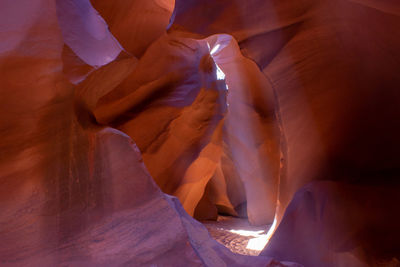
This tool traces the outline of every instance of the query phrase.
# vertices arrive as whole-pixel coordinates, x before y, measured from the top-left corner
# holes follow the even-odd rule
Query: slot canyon
[[[202,266],[327,267],[400,266],[400,0],[40,0],[0,0],[0,266]]]

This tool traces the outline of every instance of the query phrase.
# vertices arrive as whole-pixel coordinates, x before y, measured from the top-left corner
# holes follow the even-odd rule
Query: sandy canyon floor
[[[219,216],[217,221],[202,221],[202,222],[208,230],[211,236],[220,243],[229,248],[232,252],[245,255],[258,256],[266,243],[267,233],[271,225],[261,226],[254,226],[250,225],[247,219],[228,216]]]

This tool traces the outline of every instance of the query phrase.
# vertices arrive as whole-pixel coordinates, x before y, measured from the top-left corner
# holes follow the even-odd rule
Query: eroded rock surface
[[[243,57],[234,39],[227,35],[217,35],[204,39],[195,39],[174,34],[163,36],[149,47],[131,74],[110,92],[99,100],[93,112],[98,122],[105,124],[110,124],[131,136],[137,143],[142,152],[146,165],[158,184],[164,192],[175,195],[180,199],[188,213],[203,218],[207,217],[199,210],[208,202],[206,210],[210,210],[210,205],[214,205],[221,212],[236,215],[238,206],[247,204],[247,214],[251,222],[257,224],[271,223],[274,218],[278,189],[280,149],[279,144],[280,133],[274,110],[274,96],[269,82],[253,62]]]
[[[323,220],[315,218],[309,207],[296,211],[288,210],[277,231],[266,250],[269,254],[280,253],[286,256],[292,255],[298,262],[311,266],[367,264],[372,265],[380,261],[395,265],[399,256],[395,249],[399,244],[390,238],[385,242],[380,237],[396,236],[398,231],[393,228],[392,221],[398,221],[397,209],[393,206],[393,190],[399,190],[399,158],[396,152],[400,149],[398,120],[400,116],[399,101],[399,56],[400,38],[396,30],[399,26],[399,5],[393,1],[346,0],[338,1],[267,1],[253,0],[242,3],[231,1],[177,1],[175,22],[170,31],[188,32],[203,36],[224,32],[236,37],[243,54],[254,60],[265,75],[273,89],[280,131],[281,170],[279,179],[277,220],[281,220],[288,205],[300,206],[298,197],[293,198],[302,187],[313,181],[326,180],[338,182],[329,184],[327,189],[340,193],[345,201],[341,203],[335,196],[326,200],[326,205],[332,208],[323,211],[331,219]],[[350,255],[346,260],[339,255],[338,248],[329,247],[330,241],[319,235],[334,236],[338,239],[348,238],[349,244],[357,243],[357,253],[351,245],[340,247],[340,253]],[[347,231],[337,231],[332,220],[344,214],[350,218],[354,213],[366,220],[346,221],[337,222],[349,231],[359,233],[349,236]],[[381,198],[378,202],[382,210],[359,207],[360,203],[374,196],[378,191]],[[359,227],[379,234],[374,237]],[[324,228],[323,233],[312,230],[318,227]],[[392,213],[393,219],[388,219],[387,215]],[[342,209],[337,202],[347,207]],[[368,242],[362,238],[368,235]],[[370,251],[383,252],[374,254]],[[318,197],[316,202],[323,201]]]
[[[153,266],[290,266],[265,257],[254,258],[236,255],[210,238],[206,229],[187,214],[177,199],[163,194],[144,166],[140,151],[129,136],[115,129],[99,126],[90,111],[93,106],[102,95],[119,80],[129,75],[137,63],[135,58],[123,56],[101,69],[90,74],[79,86],[72,84],[65,74],[69,70],[64,64],[63,51],[68,39],[62,34],[64,25],[57,12],[57,0],[32,0],[16,7],[15,1],[2,1],[0,11],[0,23],[3,36],[0,53],[1,108],[0,209],[0,264],[7,266],[55,266],[60,265],[83,266]],[[98,23],[96,15],[82,17],[83,21],[77,21],[88,33],[98,37],[96,30],[90,27],[92,18]],[[64,14],[88,11],[75,1],[67,1]],[[110,80],[96,91],[91,81],[107,75]],[[107,57],[108,49],[91,51],[96,60]],[[203,98],[216,99],[216,90],[210,90],[211,96],[203,93]],[[78,38],[86,38],[81,31],[76,32],[75,24],[72,30]],[[87,65],[97,69],[96,63],[80,58]],[[82,51],[70,48],[79,58]],[[102,36],[109,36],[108,30],[103,29]],[[96,45],[101,46],[102,39],[98,38]],[[18,23],[9,23],[15,19]]]
[[[310,266],[344,266],[398,264],[399,254],[397,209],[399,184],[399,100],[400,70],[399,4],[391,0],[277,1],[178,0],[172,14],[173,1],[91,1],[105,21],[87,1],[32,0],[19,2],[5,0],[0,3],[0,80],[1,84],[0,199],[0,263],[12,265],[145,265],[156,264],[166,266],[273,266],[286,265],[264,257],[246,257],[233,254],[210,238],[205,229],[187,214],[204,219],[217,217],[217,212],[248,217],[252,224],[278,223],[277,231],[262,254],[284,261],[291,260]],[[167,196],[162,191],[175,195],[178,199]]]

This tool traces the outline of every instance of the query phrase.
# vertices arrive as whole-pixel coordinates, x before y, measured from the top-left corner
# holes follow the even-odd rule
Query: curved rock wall
[[[16,5],[14,1],[5,0],[0,3],[0,79],[1,83],[0,148],[0,237],[4,245],[0,246],[0,263],[13,265],[115,265],[272,266],[290,264],[276,262],[265,256],[298,262],[307,266],[334,266],[397,265],[400,259],[397,210],[399,182],[399,102],[400,66],[399,5],[391,0],[275,1],[177,0],[173,11],[173,1],[91,1],[104,20],[87,1],[30,0]],[[242,257],[233,254],[210,239],[205,229],[187,214],[203,219],[216,218],[217,212],[238,216],[247,216],[252,224],[267,224],[277,219],[279,226],[261,257]],[[177,195],[178,200],[162,193]]]
[[[116,47],[107,48],[113,39],[101,20],[90,6],[77,1],[31,0],[17,6],[15,1],[1,1],[0,6],[1,48],[0,53],[1,108],[0,175],[0,264],[6,266],[155,266],[289,266],[294,264],[282,264],[267,257],[247,257],[234,254],[210,238],[205,228],[186,213],[177,199],[163,194],[157,186],[145,167],[139,150],[130,137],[115,129],[99,126],[90,111],[102,96],[131,74],[138,60],[121,53],[116,60],[101,68],[96,64],[105,65],[114,58],[108,56]],[[199,94],[203,99],[225,100],[217,89],[202,90]],[[85,80],[78,85],[71,83],[67,74],[73,73],[69,68],[84,70],[77,77]],[[80,41],[91,36],[96,49],[87,54]],[[65,16],[76,13],[80,14],[90,12],[91,16],[83,16],[66,27]],[[206,72],[214,66],[206,57],[204,63]],[[67,55],[62,53],[67,45],[71,46]],[[61,3],[64,14],[60,15],[57,9]],[[199,117],[205,116],[200,112]]]
[[[170,31],[192,32],[202,36],[224,32],[232,35],[238,40],[242,53],[255,61],[268,80],[274,92],[281,133],[281,167],[279,185],[277,218],[283,221],[265,251],[265,255],[281,255],[309,266],[346,266],[388,264],[397,265],[399,260],[396,223],[400,220],[394,204],[399,186],[399,159],[397,152],[400,146],[398,121],[399,115],[399,56],[400,38],[398,34],[399,22],[399,4],[393,1],[344,0],[340,1],[245,1],[176,1],[175,23]],[[327,188],[317,186],[320,180],[336,181],[326,184]],[[299,193],[312,188],[312,194]],[[325,197],[319,190],[325,192]]]

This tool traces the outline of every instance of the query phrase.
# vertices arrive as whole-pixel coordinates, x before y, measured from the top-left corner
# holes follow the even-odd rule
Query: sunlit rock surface
[[[241,6],[235,1],[194,1],[178,1],[173,29],[207,35],[223,32],[231,34],[238,40],[242,52],[257,63],[271,83],[277,98],[278,115],[282,121],[282,131],[285,136],[283,151],[287,162],[286,176],[281,183],[281,204],[285,207],[298,189],[307,182],[319,178],[332,178],[342,175],[334,173],[348,170],[353,174],[359,170],[368,175],[370,169],[382,169],[386,171],[398,167],[398,157],[394,157],[394,148],[400,145],[397,137],[399,129],[395,127],[399,112],[397,106],[399,99],[398,94],[399,76],[397,75],[399,38],[396,34],[377,34],[385,29],[394,29],[398,27],[399,7],[392,1],[340,1],[334,4],[327,1],[319,1],[309,0],[292,2],[251,0]],[[207,15],[208,19],[200,19]]]
[[[234,185],[234,176],[239,177],[245,191],[248,220],[252,223],[258,225],[273,223],[277,198],[277,188],[279,181],[279,128],[274,110],[274,97],[272,89],[267,79],[260,71],[256,64],[242,55],[234,38],[228,35],[213,35],[206,39],[210,45],[213,58],[225,76],[226,83],[228,88],[228,96],[227,100],[228,110],[225,118],[223,132],[224,152],[225,158],[221,158],[221,172],[226,181],[228,195],[235,207],[240,204],[236,195],[241,189]],[[236,169],[236,173],[232,173],[232,169]]]
[[[216,67],[211,58],[206,43],[188,39],[178,38],[172,38],[165,35],[150,46],[133,71],[121,84],[100,99],[93,113],[99,123],[110,124],[128,134],[134,139],[141,151],[147,167],[157,183],[164,192],[178,196],[189,214],[193,215],[196,205],[202,197],[205,187],[215,171],[221,148],[221,129],[220,122],[226,110],[226,91],[224,81],[217,81],[215,71]]]
[[[163,191],[178,197],[188,213],[202,219],[215,218],[217,210],[233,215],[237,215],[236,207],[247,204],[247,214],[251,222],[257,224],[272,223],[275,212],[279,171],[279,131],[274,111],[273,94],[268,81],[253,62],[242,56],[234,39],[227,35],[217,35],[198,40],[175,35],[164,35],[151,45],[128,77],[100,100],[93,111],[98,122],[112,125],[131,136],[136,142],[142,152],[145,163],[154,178]],[[208,211],[214,206],[214,214],[204,215],[201,206]]]
[[[400,156],[399,101],[400,70],[399,3],[390,0],[278,1],[177,0],[173,13],[173,1],[32,0],[19,2],[5,0],[0,3],[0,78],[1,85],[0,146],[0,263],[6,265],[89,265],[232,266],[281,266],[266,256],[283,261],[294,261],[309,266],[351,266],[398,265],[400,256],[398,201]],[[252,224],[263,225],[275,223],[277,230],[260,257],[246,257],[233,254],[210,238],[205,229],[188,215],[203,219],[216,219],[218,213],[247,217]]]
[[[16,7],[15,1],[3,1],[0,5],[0,22],[2,33],[0,57],[1,111],[0,206],[0,264],[7,266],[120,266],[296,266],[290,263],[284,264],[265,257],[253,258],[234,254],[210,238],[205,228],[186,213],[177,199],[166,195],[159,189],[145,167],[139,149],[127,135],[115,129],[99,126],[90,112],[100,97],[107,93],[108,86],[113,87],[117,80],[126,78],[137,65],[137,59],[124,56],[94,72],[84,74],[89,77],[78,86],[72,84],[65,74],[63,51],[69,39],[62,33],[65,29],[57,10],[57,2],[48,0],[32,0]],[[109,50],[95,50],[89,59],[81,58],[80,53],[88,56],[79,46],[74,54],[89,66],[94,67],[107,63]],[[70,12],[92,12],[89,5],[82,8],[77,2],[69,1],[63,9],[64,15]],[[82,16],[83,21],[73,21],[87,26],[92,24],[84,18],[97,20],[97,14],[92,16]],[[95,87],[89,81],[109,77],[108,81]],[[78,39],[88,37],[71,26]],[[97,30],[90,27],[85,30],[94,37]],[[95,45],[101,47],[103,41],[100,37]],[[203,98],[219,96],[215,90],[208,90],[215,94]],[[107,59],[99,62],[91,62],[92,56],[96,60]],[[104,27],[104,37],[110,34]],[[15,19],[15,24],[9,23]]]
[[[396,248],[400,245],[395,237],[399,231],[391,224],[399,219],[392,190],[398,191],[400,187],[398,182],[400,161],[397,152],[400,148],[398,123],[400,98],[399,92],[400,78],[398,74],[400,38],[396,29],[400,27],[399,4],[394,1],[343,0],[339,1],[269,1],[253,0],[242,3],[235,1],[182,1],[176,3],[175,21],[170,31],[190,32],[203,37],[224,32],[235,37],[244,55],[254,60],[267,78],[275,96],[276,114],[281,132],[280,145],[281,157],[277,209],[277,218],[280,222],[289,203],[293,208],[288,210],[281,224],[266,250],[266,255],[281,255],[309,266],[352,266],[356,264],[373,265],[380,261],[396,265],[400,256]],[[336,191],[344,199],[343,208],[337,204],[338,197],[325,197],[328,209],[323,211],[328,220],[315,218],[310,206],[305,207],[296,192],[309,183],[316,180],[329,180],[338,182],[327,185],[327,192]],[[360,208],[361,203],[374,195],[376,190],[380,192],[374,203],[378,208]],[[319,235],[335,236],[336,240],[348,239],[347,245],[341,246]],[[351,219],[338,222],[338,226],[347,231],[337,231],[333,222],[338,215]],[[363,217],[352,222],[352,214]],[[357,191],[357,200],[353,196],[353,192],[347,188]],[[318,227],[324,228],[321,232],[312,230]],[[316,198],[315,202],[322,202],[321,198]],[[314,228],[307,226],[312,222]]]

